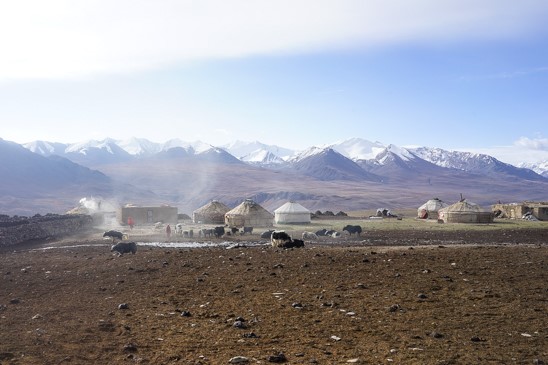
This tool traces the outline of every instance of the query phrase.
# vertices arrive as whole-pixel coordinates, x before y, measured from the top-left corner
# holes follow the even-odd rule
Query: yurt
[[[417,212],[419,218],[423,219],[432,218],[436,219],[438,215],[439,210],[448,206],[449,205],[438,198],[434,198],[429,200],[418,208]]]
[[[214,200],[209,203],[197,209],[193,213],[193,223],[216,224],[224,224],[225,214],[231,209],[220,201]]]
[[[231,227],[269,227],[273,226],[273,215],[257,203],[250,199],[247,199],[236,207],[225,214],[225,224]]]
[[[492,223],[494,218],[494,213],[485,211],[477,204],[467,201],[464,199],[454,204],[438,210],[438,219],[442,220],[446,223]]]
[[[290,223],[311,223],[311,212],[306,208],[300,204],[294,201],[290,201],[277,208],[274,212],[274,220],[276,224],[281,223],[281,224]]]

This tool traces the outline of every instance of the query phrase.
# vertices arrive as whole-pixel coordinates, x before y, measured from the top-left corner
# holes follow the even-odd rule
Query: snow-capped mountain
[[[338,142],[330,146],[335,150],[340,153],[344,156],[349,158],[353,160],[368,160],[373,159],[387,147],[379,142],[371,142],[364,139],[358,138],[354,138],[339,142]]]
[[[548,160],[545,160],[538,163],[523,163],[518,165],[517,167],[530,169],[538,174],[547,178],[548,178]]]
[[[256,165],[265,166],[272,166],[274,165],[279,166],[284,164],[285,162],[284,160],[275,154],[267,150],[263,149],[259,149],[254,151],[249,154],[239,158],[244,162]]]
[[[234,156],[243,160],[243,158],[252,155],[252,154],[257,156],[261,153],[256,151],[265,151],[270,153],[271,155],[276,156],[280,159],[284,160],[291,156],[295,154],[295,150],[290,149],[274,145],[269,145],[256,141],[252,142],[236,141],[227,145],[219,146]]]
[[[324,181],[341,180],[351,180],[382,181],[380,177],[366,171],[353,161],[331,148],[313,147],[288,160],[291,169],[298,171],[308,176],[311,176]]]
[[[124,150],[131,155],[138,156],[147,156],[152,155],[161,151],[162,149],[162,144],[156,143],[144,138],[131,137],[130,139],[122,140],[117,142],[118,146]]]
[[[504,174],[510,176],[514,176],[530,180],[534,180],[543,179],[540,175],[531,170],[525,168],[521,168],[502,162],[491,156],[483,154],[455,151],[449,151],[438,148],[419,147],[409,150],[415,155],[425,160],[442,167],[464,171],[483,175]]]
[[[36,153],[43,156],[58,155],[63,155],[65,151],[69,144],[59,143],[55,143],[43,141],[35,141],[33,142],[27,143],[22,146],[24,147],[32,152]]]

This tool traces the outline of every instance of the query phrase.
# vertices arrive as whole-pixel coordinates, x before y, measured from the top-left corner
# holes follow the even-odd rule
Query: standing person
[[[171,228],[169,224],[168,224],[166,228],[166,235],[169,240],[171,236]]]
[[[130,217],[132,216],[128,217],[128,225],[129,225],[131,230],[133,229],[134,225],[134,221],[132,217]]]

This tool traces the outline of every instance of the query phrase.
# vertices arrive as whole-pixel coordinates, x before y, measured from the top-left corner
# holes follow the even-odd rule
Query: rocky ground
[[[352,363],[375,364],[548,364],[548,237],[546,229],[501,232],[403,231],[369,233],[368,237],[309,243],[303,248],[284,250],[261,245],[258,234],[235,239],[242,247],[166,248],[139,246],[136,255],[114,256],[103,239],[94,237],[78,237],[55,242],[36,242],[3,250],[0,254],[0,364],[221,364],[238,363],[337,364]]]

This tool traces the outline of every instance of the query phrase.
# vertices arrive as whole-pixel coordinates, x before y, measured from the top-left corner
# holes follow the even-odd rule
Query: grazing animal
[[[351,235],[355,233],[356,233],[359,237],[362,232],[362,227],[358,225],[346,225],[343,229],[343,231],[345,231],[349,233]]]
[[[211,237],[211,236],[214,232],[214,230],[212,229],[201,229],[201,236],[206,237]]]
[[[238,232],[239,232],[239,228],[235,227],[232,227],[230,230],[231,234],[234,235]]]
[[[328,230],[325,232],[325,236],[333,236],[334,232],[335,233],[337,232],[334,230]]]
[[[112,242],[116,241],[114,240],[116,239],[123,240],[124,236],[125,235],[121,232],[113,230],[109,230],[109,231],[104,232],[103,237],[108,237],[112,238]]]
[[[273,231],[271,235],[271,242],[273,247],[284,247],[285,244],[292,241],[292,239],[290,235],[289,235],[284,231]]]
[[[340,237],[341,235],[341,233],[336,231],[333,231],[330,235],[331,237],[336,238]]]
[[[220,238],[221,237],[225,234],[225,230],[223,226],[219,226],[214,228],[213,232],[216,238]]]
[[[317,236],[326,236],[328,231],[327,229],[320,229],[322,230],[318,230],[316,233]]]
[[[130,253],[135,254],[137,250],[137,246],[135,242],[120,242],[116,244],[111,246],[111,252],[117,252],[119,256],[121,256],[125,253]]]
[[[262,232],[260,237],[264,239],[270,239],[272,234],[273,231],[274,233],[274,230],[270,230]]]
[[[302,233],[302,239],[305,240],[317,240],[318,238],[318,237],[315,233],[311,232],[308,232],[306,231]]]
[[[181,235],[183,234],[183,225],[181,223],[177,223],[179,224],[176,224],[175,229],[175,233]]]
[[[304,247],[304,242],[303,240],[295,239],[288,242],[286,243],[282,246],[280,247],[287,248],[297,248]]]
[[[253,227],[243,227],[242,233],[240,234],[244,235],[246,233],[252,234],[253,230]]]

